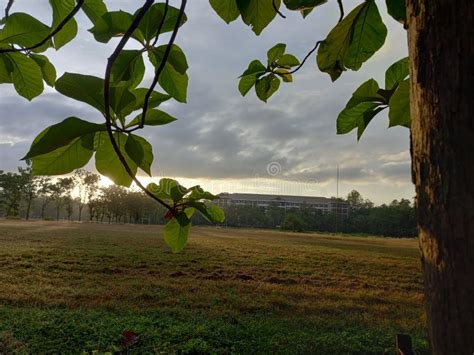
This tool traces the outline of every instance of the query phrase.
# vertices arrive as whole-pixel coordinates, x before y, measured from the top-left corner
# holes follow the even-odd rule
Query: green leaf
[[[56,28],[70,13],[74,9],[75,5],[75,0],[49,0],[51,6],[53,10],[53,19],[52,28]],[[77,24],[74,17],[67,22],[61,30],[53,37],[54,41],[54,46],[56,50],[60,48],[69,42],[74,39],[77,34],[78,29]]]
[[[214,195],[209,192],[206,191],[198,185],[189,189],[190,193],[186,198],[188,201],[209,200],[214,200],[218,198],[218,196]]]
[[[150,8],[140,23],[139,28],[144,37],[145,40],[148,44],[156,35],[163,18],[165,10],[165,3],[157,3]],[[161,29],[160,33],[164,33],[173,31],[177,21],[180,10],[172,6],[168,6],[168,9],[165,20]],[[183,14],[180,23],[181,27],[187,20],[186,14]]]
[[[110,140],[107,132],[98,132],[95,136],[94,145],[96,152],[95,158],[96,168],[99,173],[108,177],[116,184],[128,187],[130,186],[133,180],[131,176],[127,172],[116,153]],[[115,140],[123,156],[133,175],[136,175],[137,170],[137,166],[129,156],[125,150],[125,145],[128,137],[122,133],[114,133]]]
[[[300,63],[298,59],[293,55],[289,54],[284,54],[278,61],[278,65],[282,67],[289,68],[294,66],[298,66]]]
[[[245,96],[255,84],[257,80],[258,77],[255,75],[249,75],[242,77],[239,82],[238,88],[242,96]]]
[[[0,43],[8,43],[17,44],[24,47],[31,47],[42,41],[44,38],[48,36],[51,31],[49,27],[33,17],[25,13],[12,13],[7,19],[3,28],[0,32]],[[52,41],[50,40],[41,46],[33,50],[35,52],[41,52],[52,46]]]
[[[371,102],[361,102],[354,106],[342,110],[337,119],[337,134],[343,134],[348,133],[361,125],[365,128],[368,123],[369,122],[365,123],[364,118],[364,113],[372,111],[377,108],[379,104]]]
[[[68,145],[73,141],[87,134],[105,130],[106,129],[105,125],[88,122],[75,117],[70,117],[57,124],[51,126],[42,131],[35,139],[32,144],[29,151],[23,159],[29,159],[33,157],[51,152],[61,147]]]
[[[270,66],[275,62],[282,57],[285,52],[286,48],[286,44],[280,43],[278,43],[267,52],[267,58],[269,67]]]
[[[327,2],[327,0],[284,0],[284,3],[286,7],[290,10],[312,10],[314,7],[318,6]]]
[[[274,8],[273,1],[275,2],[276,8],[279,8],[282,0],[237,0],[237,4],[241,14],[244,23],[250,26],[255,34],[259,35],[266,26],[273,20],[276,15],[276,12]]]
[[[86,15],[91,21],[94,25],[97,21],[101,20],[101,17],[107,12],[107,8],[103,0],[85,0],[83,4],[82,9]]]
[[[291,74],[290,74],[288,70],[284,69],[277,69],[273,71],[275,72],[273,73],[277,74],[280,78],[281,77],[284,82],[293,82],[293,78]]]
[[[184,214],[181,218],[181,223],[174,217],[168,221],[164,228],[164,239],[166,243],[171,249],[173,253],[177,253],[183,250],[187,242],[188,236],[191,226],[191,222],[187,216]]]
[[[128,87],[135,88],[143,79],[145,72],[145,67],[142,55],[142,51],[136,50],[122,50],[118,56],[112,68],[111,75],[111,81],[113,84],[117,84],[121,82],[125,82]]]
[[[12,67],[11,77],[15,88],[19,95],[31,101],[34,98],[40,95],[44,91],[43,76],[41,69],[37,63],[26,55],[18,52],[5,53]]]
[[[242,75],[241,77],[254,74],[262,74],[266,72],[267,70],[267,68],[258,60],[253,60],[249,65],[248,67]]]
[[[404,126],[409,128],[411,123],[410,110],[410,92],[409,81],[408,79],[401,82],[394,93],[391,97],[389,103],[389,127],[398,126],[396,125]]]
[[[155,91],[153,91],[150,97],[150,99],[148,105],[149,108],[153,108],[159,106],[161,103],[166,101],[170,99],[172,97],[169,95],[165,94]],[[144,100],[147,93],[149,89],[145,88],[140,88],[132,90],[132,94],[134,95],[136,99],[136,103],[134,109],[134,111],[142,108],[144,104]]]
[[[360,85],[352,95],[351,99],[347,102],[346,108],[351,108],[357,105],[362,102],[377,102],[382,103],[383,99],[378,93],[379,87],[378,83],[373,79],[369,79],[369,80]]]
[[[380,112],[386,108],[386,106],[379,106],[375,108],[375,109],[364,112],[361,119],[360,118],[358,128],[357,134],[357,138],[359,141],[361,137],[366,128],[373,118],[374,117]]]
[[[406,9],[405,0],[386,0],[386,4],[389,15],[390,15],[397,21],[403,24],[407,23],[406,22]]]
[[[151,109],[147,111],[145,119],[145,125],[152,126],[165,125],[171,123],[177,119],[163,111],[156,109]],[[137,115],[126,127],[131,127],[137,125],[141,122],[142,114]]]
[[[186,103],[187,92],[188,82],[188,78],[187,74],[182,74],[177,71],[173,66],[166,62],[164,69],[161,74],[159,78],[159,83],[162,88],[170,95],[179,102]]]
[[[387,70],[385,74],[385,88],[388,90],[392,90],[396,88],[396,87],[402,80],[406,79],[409,74],[409,69],[408,56],[396,62],[390,66]]]
[[[188,205],[198,210],[209,222],[214,223],[220,223],[224,222],[225,218],[225,215],[223,210],[216,205],[212,204],[208,206],[205,203],[201,202],[192,202],[188,204]]]
[[[173,44],[170,50],[169,55],[167,59],[167,64],[170,64],[177,72],[181,74],[185,74],[188,68],[187,60],[184,53],[179,46]],[[163,45],[152,49],[150,59],[155,68],[158,68],[163,60],[167,45]]]
[[[136,104],[136,98],[134,94],[130,91],[128,87],[124,86],[117,86],[115,87],[111,87],[110,92],[110,105],[115,116],[117,118],[124,124],[125,122],[125,118],[134,111],[134,108]]]
[[[240,14],[237,4],[236,0],[209,0],[212,7],[219,16],[228,24],[238,18]]]
[[[186,73],[188,66],[186,58],[179,46],[173,45],[164,68],[159,77],[159,84],[166,92],[178,101],[185,103],[186,101],[188,82],[188,77]],[[155,48],[149,52],[150,62],[158,69],[164,57],[166,45]]]
[[[259,99],[265,102],[277,91],[280,85],[280,79],[274,75],[270,74],[260,79],[258,79],[255,85],[256,94]]]
[[[122,11],[114,11],[110,12],[107,12],[99,19],[95,22],[93,27],[89,30],[94,36],[94,37],[98,42],[105,43],[109,42],[113,37],[123,36],[131,25],[133,21],[133,16],[129,13]],[[140,29],[136,29],[133,34],[132,37],[141,43],[145,43],[145,39]]]
[[[46,154],[37,156],[31,158],[32,166],[32,173],[35,175],[60,175],[69,173],[86,165],[93,155],[93,144],[94,134],[92,133],[75,139],[67,145],[59,148]]]
[[[130,134],[125,145],[125,149],[129,157],[134,161],[137,166],[151,176],[151,166],[154,158],[151,144],[145,139],[139,136],[132,134]]]
[[[65,73],[62,77],[58,79],[55,85],[56,90],[62,94],[71,98],[88,104],[94,107],[103,113],[104,111],[104,95],[103,97],[104,80],[97,77],[72,73]]]
[[[12,65],[9,59],[6,54],[0,54],[0,83],[12,83],[12,76],[11,76],[13,69]]]
[[[32,59],[40,66],[42,74],[44,80],[49,86],[54,87],[56,79],[56,69],[46,56],[42,55],[35,54],[31,54],[30,57]]]
[[[158,185],[154,183],[149,184],[147,188],[150,192],[160,199],[169,200],[176,202],[180,201],[183,196],[189,191],[189,190],[182,186],[175,180],[167,178],[163,178]]]
[[[339,23],[333,28],[324,41],[320,44],[317,56],[317,63],[320,70],[329,74],[334,82],[346,69],[358,70],[364,62],[368,60],[377,50],[381,48],[385,41],[387,30],[383,23],[374,0],[366,0],[364,3],[358,6],[353,10]]]

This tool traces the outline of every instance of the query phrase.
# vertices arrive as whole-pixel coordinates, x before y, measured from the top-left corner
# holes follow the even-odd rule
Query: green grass
[[[76,353],[98,351],[123,351],[121,333],[127,329],[139,334],[139,341],[127,350],[131,353],[175,353],[346,354],[393,353],[395,333],[409,333],[417,350],[426,351],[427,344],[417,241],[405,239],[341,237],[316,234],[300,234],[268,231],[194,227],[188,247],[180,254],[171,254],[161,240],[162,227],[3,221],[0,225],[0,353]]]

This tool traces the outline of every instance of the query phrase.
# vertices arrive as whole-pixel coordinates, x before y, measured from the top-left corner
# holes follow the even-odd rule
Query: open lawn
[[[131,331],[139,335],[138,341],[127,350],[135,354],[154,353],[330,354],[393,354],[395,333],[407,333],[413,336],[415,349],[426,352],[427,346],[417,240],[287,233],[272,231],[194,227],[187,248],[180,254],[171,254],[162,241],[162,227],[41,222],[0,221],[0,353],[73,353],[123,350],[121,333]]]

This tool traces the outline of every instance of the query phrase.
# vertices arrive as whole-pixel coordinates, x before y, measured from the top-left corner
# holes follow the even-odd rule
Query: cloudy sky
[[[336,168],[340,168],[339,196],[345,195],[354,188],[378,204],[397,198],[410,198],[415,194],[410,180],[409,129],[399,127],[387,129],[388,121],[386,114],[378,115],[367,129],[359,143],[354,132],[347,135],[336,135],[336,118],[355,88],[364,81],[372,77],[383,83],[385,69],[392,63],[406,55],[406,39],[402,27],[386,15],[385,0],[378,3],[389,33],[384,47],[357,72],[346,72],[333,84],[328,75],[317,71],[314,57],[310,58],[291,84],[282,83],[279,91],[265,104],[257,99],[253,91],[242,98],[237,89],[237,78],[253,59],[265,60],[267,50],[276,43],[286,43],[288,51],[301,58],[311,49],[316,41],[324,37],[336,22],[339,15],[336,1],[330,1],[303,20],[297,13],[287,13],[287,19],[278,18],[258,37],[239,21],[227,25],[215,14],[206,0],[190,0],[187,11],[189,20],[178,34],[177,41],[188,57],[190,82],[187,104],[168,102],[161,107],[179,120],[165,127],[147,128],[143,135],[153,144],[155,156],[152,173],[157,177],[176,177],[184,184],[200,183],[214,192],[252,192],[324,196],[336,196]],[[60,95],[50,88],[41,96],[30,102],[18,96],[10,85],[0,85],[0,170],[12,170],[22,164],[19,160],[27,150],[34,136],[47,126],[73,116],[100,123],[101,117],[95,110]],[[96,43],[87,29],[92,25],[81,13],[78,18],[80,31],[77,39],[56,53],[51,50],[46,52],[58,70],[58,77],[67,71],[103,76],[106,59],[114,49],[115,40],[108,45]],[[47,0],[17,0],[12,10],[32,13],[46,23],[50,23],[50,9]],[[107,1],[109,8],[134,11],[140,2],[120,0]],[[347,11],[361,1],[346,0]],[[149,84],[153,72],[149,70],[144,84]]]

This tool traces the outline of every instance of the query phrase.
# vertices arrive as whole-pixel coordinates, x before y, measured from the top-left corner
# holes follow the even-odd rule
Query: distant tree
[[[25,219],[29,220],[31,208],[34,200],[38,195],[40,177],[32,175],[32,171],[30,165],[26,168],[18,168],[21,178],[21,187],[23,194],[24,199],[26,204]]]
[[[74,187],[74,178],[59,178],[55,183],[50,186],[50,190],[51,200],[55,203],[56,215],[56,220],[59,220],[61,208],[66,201],[66,197],[70,197],[70,194]]]
[[[83,209],[86,204],[88,205],[89,201],[91,201],[97,192],[99,187],[100,175],[93,173],[87,171],[83,169],[79,169],[74,172],[74,177],[77,183],[78,193],[79,197],[77,201],[78,203],[78,220],[81,221]],[[89,214],[91,215],[90,205],[89,207]]]
[[[20,204],[22,199],[23,189],[23,180],[21,175],[16,173],[9,172],[5,173],[2,171],[0,171],[0,199],[3,205],[6,212],[6,217],[19,217]]]
[[[303,225],[304,223],[300,216],[299,216],[295,213],[291,213],[287,214],[283,223],[282,228],[284,230],[288,230],[296,232],[300,232],[303,231]]]
[[[38,188],[37,193],[41,200],[41,209],[40,218],[44,220],[45,218],[45,212],[47,205],[51,202],[52,198],[52,192],[53,184],[50,178],[46,177],[40,177],[37,182],[38,186]]]

